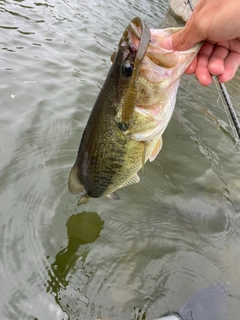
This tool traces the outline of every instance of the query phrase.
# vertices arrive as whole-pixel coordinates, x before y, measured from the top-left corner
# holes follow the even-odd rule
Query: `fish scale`
[[[119,43],[117,52],[114,56],[114,60],[103,86],[98,96],[90,115],[81,140],[76,161],[71,171],[68,184],[70,192],[81,195],[79,204],[86,202],[90,197],[97,198],[107,195],[116,198],[113,194],[117,189],[139,181],[138,172],[144,165],[147,160],[153,161],[162,147],[162,134],[170,120],[174,109],[180,77],[198,52],[202,44],[197,44],[190,50],[183,52],[176,52],[163,49],[160,44],[162,38],[180,30],[179,28],[161,29],[149,29],[147,23],[136,16],[130,23],[124,32]],[[154,41],[150,42],[150,34]]]

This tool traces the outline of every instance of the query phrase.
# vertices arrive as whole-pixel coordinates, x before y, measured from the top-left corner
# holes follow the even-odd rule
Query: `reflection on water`
[[[53,293],[56,301],[66,313],[70,303],[64,305],[64,300],[60,298],[63,293],[60,293],[60,291],[66,290],[70,279],[76,271],[80,272],[87,278],[86,287],[95,273],[91,269],[90,273],[85,267],[84,263],[90,250],[89,244],[93,242],[98,238],[103,227],[104,223],[97,213],[91,212],[83,212],[70,216],[67,222],[68,245],[57,254],[55,260],[51,265],[49,272],[50,279],[48,280],[47,291]],[[79,299],[84,289],[78,288],[77,293]],[[84,296],[85,302],[88,300],[86,296]]]
[[[29,0],[15,1],[0,1],[1,20],[0,25],[1,111],[0,120],[0,282],[3,289],[0,295],[0,320],[7,320],[82,320],[107,319],[111,320],[134,319],[153,319],[172,310],[176,310],[195,292],[200,288],[216,282],[227,285],[229,294],[229,320],[235,319],[239,316],[240,242],[239,155],[226,114],[219,106],[217,90],[213,87],[203,88],[191,77],[183,76],[174,115],[163,137],[163,149],[154,162],[146,164],[145,173],[138,184],[121,189],[118,193],[120,200],[116,202],[108,199],[93,199],[78,212],[78,196],[70,195],[67,189],[67,182],[70,169],[75,159],[80,137],[96,97],[110,67],[109,58],[114,50],[125,27],[134,16],[147,16],[150,26],[156,27],[163,18],[167,8],[167,1],[106,1],[98,0],[82,1],[54,0],[33,2]],[[235,100],[234,104],[239,117],[240,73],[227,85],[229,93]]]

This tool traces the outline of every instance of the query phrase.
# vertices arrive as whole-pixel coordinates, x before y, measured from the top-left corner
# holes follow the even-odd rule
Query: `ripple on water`
[[[213,282],[230,282],[233,302],[233,317],[239,314],[238,300],[239,290],[239,220],[237,215],[239,202],[237,196],[239,188],[236,178],[239,163],[238,156],[230,157],[228,125],[217,107],[211,107],[210,95],[187,79],[180,90],[176,112],[164,136],[164,148],[154,163],[146,165],[146,171],[139,184],[118,190],[121,200],[116,202],[105,199],[96,199],[81,207],[77,207],[78,196],[71,196],[67,190],[68,174],[75,159],[80,138],[90,111],[109,68],[109,58],[127,24],[134,15],[146,15],[151,25],[157,26],[167,7],[167,2],[149,1],[44,1],[33,2],[26,0],[1,3],[1,59],[0,64],[2,71],[1,97],[2,103],[1,117],[0,206],[1,217],[0,270],[2,288],[0,318],[13,320],[52,319],[85,319],[108,318],[112,320],[123,319],[153,319],[170,310],[176,310],[199,288]]]
[[[1,209],[2,212],[8,212],[8,216],[5,216],[5,220],[1,221],[2,237],[1,245],[2,259],[1,259],[7,286],[7,289],[1,302],[4,306],[4,311],[8,318],[15,319],[27,319],[32,317],[41,316],[43,307],[49,299],[48,307],[45,311],[46,316],[45,319],[49,319],[53,306],[56,311],[60,308],[54,304],[50,297],[47,298],[45,284],[48,277],[47,267],[48,263],[46,259],[47,254],[46,250],[43,246],[43,240],[42,235],[43,229],[51,225],[51,219],[54,214],[54,208],[52,200],[56,195],[50,191],[47,195],[41,186],[47,185],[52,170],[43,169],[45,174],[41,174],[36,168],[32,169],[30,182],[29,179],[29,173],[25,166],[22,167],[15,165],[18,175],[7,174],[8,186],[1,196],[2,199],[6,197],[4,205]],[[57,319],[63,319],[65,316],[61,313]],[[45,291],[45,297],[39,293]],[[14,167],[10,165],[11,171]]]

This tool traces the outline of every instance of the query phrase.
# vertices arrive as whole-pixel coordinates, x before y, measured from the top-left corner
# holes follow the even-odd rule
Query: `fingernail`
[[[162,48],[169,50],[172,50],[172,37],[168,37],[163,39],[162,39],[160,44]]]

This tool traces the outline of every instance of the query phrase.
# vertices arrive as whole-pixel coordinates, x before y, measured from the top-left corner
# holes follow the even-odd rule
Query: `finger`
[[[240,54],[235,52],[230,52],[230,53],[226,59],[225,60],[225,68],[223,73],[218,78],[220,82],[226,82],[232,79],[234,76],[237,70],[240,65]]]
[[[208,69],[208,64],[209,58],[211,55],[214,49],[214,45],[208,42],[205,42],[199,52],[198,56],[197,65],[195,73],[195,75],[199,81],[202,85],[207,86],[211,84],[212,82],[212,76]]]
[[[187,50],[194,46],[195,44],[200,42],[206,39],[207,34],[205,29],[199,21],[201,21],[201,14],[199,11],[201,10],[201,6],[200,6],[195,9],[186,24],[184,28],[180,31],[172,35],[172,49],[175,50],[182,51]]]
[[[209,72],[213,75],[219,75],[223,73],[225,68],[225,60],[227,57],[229,53],[229,51],[227,48],[220,46],[215,46],[214,50],[213,51],[209,60],[208,66]]]
[[[193,30],[190,23],[189,23],[180,31],[172,35],[171,39],[172,41],[171,45],[173,50],[184,51],[189,49],[195,45],[196,43],[201,41],[197,35],[191,30]]]
[[[194,59],[185,71],[186,74],[193,74],[195,72],[197,65],[197,57],[194,58]]]
[[[199,29],[197,25],[195,27],[195,22],[193,14],[188,21],[183,29],[178,32],[174,33],[172,36],[162,39],[161,43],[161,47],[166,48],[164,49],[179,51],[184,51],[189,49],[193,47],[195,44],[204,40],[204,37],[201,32],[198,31]]]

